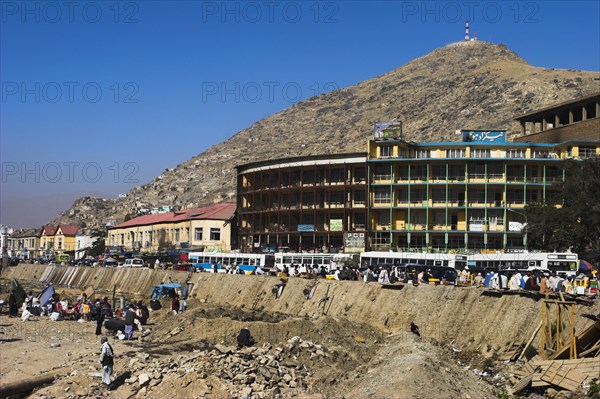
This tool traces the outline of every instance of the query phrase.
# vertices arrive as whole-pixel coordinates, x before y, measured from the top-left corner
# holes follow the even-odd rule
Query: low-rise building
[[[80,259],[86,256],[86,253],[90,250],[94,243],[99,237],[93,237],[86,235],[80,234],[76,234],[75,255],[75,260]]]
[[[61,225],[55,226],[47,225],[42,228],[40,239],[40,246],[45,253],[45,255],[51,255],[61,253],[69,253],[74,254],[76,247],[76,236],[79,231],[79,226],[69,225]]]
[[[224,203],[205,207],[140,216],[108,228],[106,243],[106,247],[117,247],[125,251],[154,252],[175,249],[200,248],[207,250],[229,251],[236,246],[237,233],[234,218],[236,210],[236,204]]]
[[[42,254],[40,247],[40,237],[41,229],[20,229],[14,231],[12,235],[8,239],[8,252],[9,256],[21,258],[26,260],[35,259]]]

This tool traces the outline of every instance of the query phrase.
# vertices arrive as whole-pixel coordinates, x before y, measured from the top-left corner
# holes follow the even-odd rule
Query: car
[[[139,258],[133,258],[131,259],[126,259],[124,264],[123,265],[124,267],[128,267],[137,268],[144,267],[144,263],[143,259]]]
[[[77,264],[79,266],[93,266],[93,263],[96,261],[93,259],[80,259]]]
[[[117,267],[119,266],[118,261],[113,258],[105,258],[102,263],[102,267]]]

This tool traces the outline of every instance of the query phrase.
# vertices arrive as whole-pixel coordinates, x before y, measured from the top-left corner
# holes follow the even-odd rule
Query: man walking
[[[106,386],[110,386],[111,382],[110,375],[111,377],[114,361],[113,362],[114,354],[113,350],[111,346],[108,342],[108,338],[104,335],[101,339],[101,345],[100,349],[101,351],[100,357],[100,361],[102,368],[102,383],[106,385]]]

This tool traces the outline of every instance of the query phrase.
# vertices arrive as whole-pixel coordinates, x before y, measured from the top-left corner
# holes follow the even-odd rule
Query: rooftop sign
[[[402,122],[376,122],[374,128],[374,135],[375,139],[400,139],[402,136]]]
[[[505,143],[506,141],[506,130],[461,130],[463,142],[482,142]]]

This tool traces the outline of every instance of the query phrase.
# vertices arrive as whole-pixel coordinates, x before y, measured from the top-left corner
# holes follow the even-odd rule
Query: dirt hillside
[[[549,65],[542,67],[532,66],[504,45],[475,41],[449,44],[411,61],[394,70],[352,86],[307,99],[257,122],[224,141],[164,172],[153,180],[130,191],[125,198],[106,200],[86,197],[76,201],[70,209],[62,213],[53,223],[77,224],[85,228],[103,228],[108,221],[122,222],[127,214],[135,216],[140,208],[170,205],[183,209],[218,202],[235,200],[235,166],[261,160],[318,154],[366,151],[367,140],[372,134],[374,121],[403,121],[405,140],[419,142],[456,140],[455,129],[506,129],[519,132],[514,116],[525,112],[600,91],[600,73],[557,69]]]

